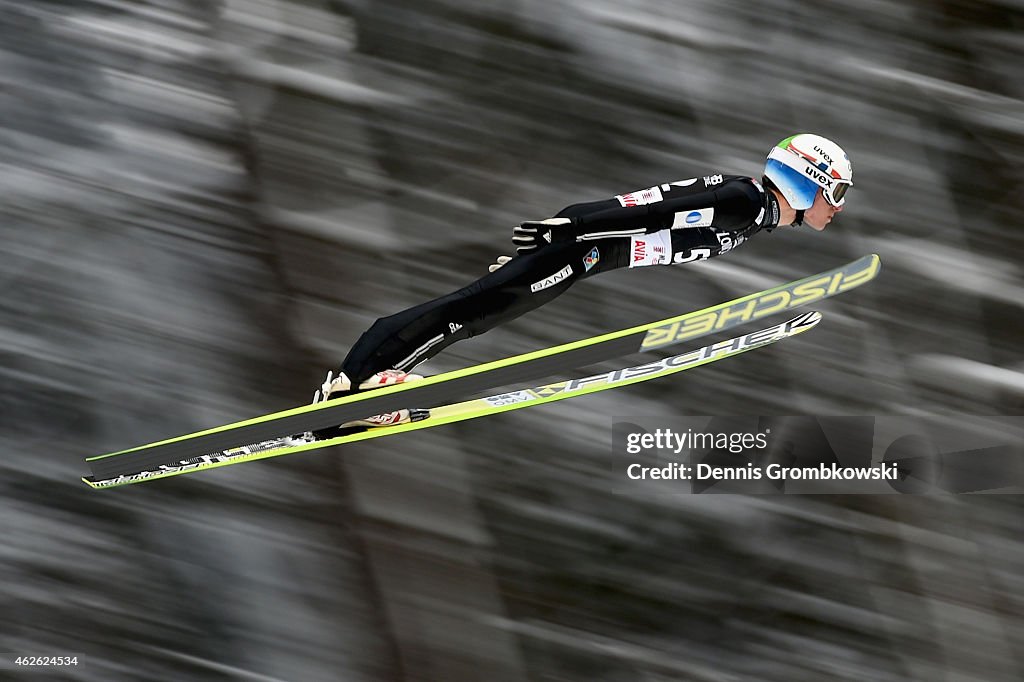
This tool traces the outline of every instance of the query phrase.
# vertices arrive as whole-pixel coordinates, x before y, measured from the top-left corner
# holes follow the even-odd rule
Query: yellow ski
[[[415,406],[430,409],[504,386],[540,381],[573,368],[578,368],[707,336],[851,290],[875,279],[880,269],[880,258],[872,254],[828,271],[710,307],[652,323],[434,376],[418,381],[365,392],[317,404],[300,407],[87,459],[93,477],[105,479],[155,468],[168,463],[277,438],[285,434],[319,430],[364,417]]]
[[[429,428],[575,397],[662,377],[729,357],[782,340],[813,328],[822,319],[819,312],[808,312],[781,324],[645,364],[604,373],[485,397],[435,408],[426,420],[391,427],[379,428],[325,440],[314,440],[310,435],[273,439],[255,444],[226,450],[106,478],[87,477],[82,480],[94,488],[108,488],[222,467],[244,462],[275,457]]]

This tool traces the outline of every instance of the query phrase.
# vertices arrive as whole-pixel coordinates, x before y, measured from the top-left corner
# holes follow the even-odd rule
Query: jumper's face
[[[805,211],[802,221],[816,231],[821,231],[825,229],[831,221],[835,214],[843,210],[843,206],[837,207],[830,205],[823,195],[820,191],[816,194],[812,207]]]

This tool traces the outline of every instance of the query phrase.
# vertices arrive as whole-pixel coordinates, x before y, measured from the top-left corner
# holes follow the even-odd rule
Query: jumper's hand
[[[540,221],[525,221],[513,229],[513,242],[516,246],[519,254],[529,253],[547,244],[560,241],[567,241],[572,239],[571,230],[567,229],[571,226],[571,220],[567,218],[552,218]]]
[[[488,270],[493,273],[509,262],[513,257],[501,255],[497,257],[496,262],[489,266]]]

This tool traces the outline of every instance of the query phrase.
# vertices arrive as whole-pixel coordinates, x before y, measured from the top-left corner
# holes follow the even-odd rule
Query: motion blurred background
[[[0,413],[2,652],[81,655],[62,680],[422,680],[426,681],[1017,680],[1024,678],[1022,505],[1015,496],[629,497],[611,495],[607,477],[610,425],[614,415],[744,414],[1014,415],[1024,403],[1021,306],[1024,3],[979,1],[355,0],[5,0],[0,3]],[[782,228],[715,262],[607,274],[498,331],[456,346],[423,368],[434,373],[677,314],[878,252],[884,274],[871,286],[824,304],[820,329],[776,347],[648,385],[407,436],[99,493],[80,484],[84,457],[301,404],[372,320],[465,285],[510,247],[511,225],[549,216],[565,205],[714,171],[757,174],[771,144],[798,130],[834,137],[852,155],[856,178],[847,208],[825,233]]]

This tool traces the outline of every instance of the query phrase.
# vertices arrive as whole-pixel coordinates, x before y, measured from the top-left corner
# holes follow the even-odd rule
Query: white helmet
[[[802,211],[810,208],[819,189],[830,206],[839,207],[845,203],[845,194],[852,185],[852,165],[846,153],[836,143],[817,135],[804,133],[792,136],[779,142],[770,152],[765,165],[764,174],[783,195],[794,209]]]

